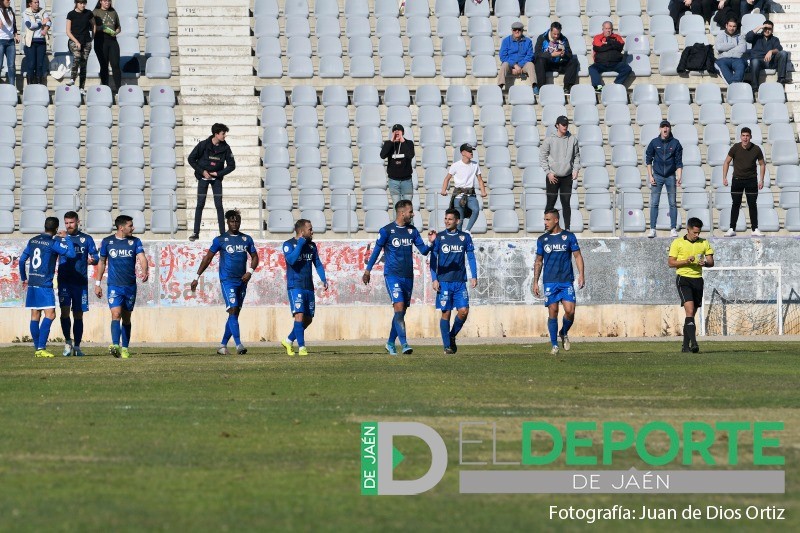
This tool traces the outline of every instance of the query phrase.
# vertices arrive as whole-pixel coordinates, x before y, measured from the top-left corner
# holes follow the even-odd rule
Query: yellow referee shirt
[[[684,236],[674,240],[671,244],[669,250],[669,257],[673,257],[680,261],[684,261],[699,254],[709,255],[713,255],[714,252],[709,242],[703,238],[699,238],[693,242],[690,241]],[[676,269],[677,275],[690,278],[702,278],[702,266],[695,262]]]

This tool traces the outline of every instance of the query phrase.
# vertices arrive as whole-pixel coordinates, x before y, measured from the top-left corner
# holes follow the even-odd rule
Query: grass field
[[[662,508],[776,506],[787,509],[783,521],[740,520],[608,521],[592,524],[593,530],[710,530],[788,531],[800,529],[800,386],[800,342],[704,342],[702,354],[680,354],[676,342],[574,342],[572,351],[551,358],[546,345],[461,346],[457,356],[442,356],[440,347],[421,347],[411,356],[391,358],[372,347],[314,347],[310,358],[289,358],[279,348],[255,349],[243,357],[216,357],[211,349],[134,349],[132,360],[116,360],[94,349],[84,358],[33,359],[29,347],[4,348],[0,365],[0,529],[6,531],[284,531],[293,530],[338,531],[374,530],[535,531],[589,529],[585,521],[550,520],[548,506]],[[541,419],[560,426],[568,420],[623,420],[637,427],[649,421],[779,420],[785,422],[780,451],[786,458],[786,493],[782,495],[459,495],[458,422],[478,420],[497,421],[497,460],[519,460],[521,422]],[[420,421],[438,430],[448,446],[449,467],[442,481],[431,491],[414,497],[365,497],[359,491],[361,421]],[[412,480],[428,470],[424,444],[401,440],[406,460],[394,474]],[[753,445],[744,439],[746,468]],[[724,458],[724,449],[714,449],[715,457]],[[631,457],[630,466],[643,466]]]

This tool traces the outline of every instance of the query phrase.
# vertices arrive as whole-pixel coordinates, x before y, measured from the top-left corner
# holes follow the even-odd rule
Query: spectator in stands
[[[740,0],[739,7],[740,5],[740,15],[743,16],[751,13],[752,12],[766,15],[771,12],[771,4],[770,0]]]
[[[631,67],[627,64],[623,50],[625,42],[621,36],[613,32],[613,24],[609,21],[605,21],[602,25],[602,32],[594,37],[592,45],[594,62],[589,68],[589,72],[592,84],[599,93],[603,86],[601,76],[603,72],[617,72],[614,83],[623,84],[632,71]]]
[[[758,91],[760,74],[765,68],[776,69],[778,82],[783,84],[787,83],[787,73],[788,53],[784,51],[779,39],[773,35],[773,23],[766,19],[763,24],[748,32],[745,37],[746,42],[751,43],[750,56],[751,84],[754,91]]]
[[[100,79],[102,85],[109,85],[109,63],[111,67],[114,83],[112,90],[116,95],[121,85],[120,52],[117,36],[121,31],[119,17],[110,0],[99,0],[93,12],[95,26],[97,30],[94,34],[94,48],[100,67]]]
[[[747,61],[743,56],[746,51],[746,43],[743,37],[738,33],[738,22],[732,19],[727,21],[725,31],[718,34],[715,41],[715,50],[718,56],[715,62],[717,69],[728,84],[736,82],[742,82],[744,78],[744,74],[747,67]]]
[[[16,58],[16,44],[19,43],[19,38],[15,14],[11,4],[11,0],[1,0],[0,5],[0,10],[3,14],[0,18],[0,69],[2,66],[4,57],[6,61],[8,83],[12,85],[16,84],[16,66],[15,62]]]
[[[730,0],[671,0],[668,5],[669,15],[673,18],[675,31],[677,33],[679,29],[679,22],[684,13],[690,10],[692,14],[701,15],[706,23],[710,22],[715,11],[723,8],[725,3]]]
[[[24,39],[25,47],[26,76],[28,84],[46,84],[48,67],[47,54],[47,40],[51,23],[50,14],[40,8],[40,0],[27,0],[26,9],[23,13],[23,19],[25,27]]]
[[[573,181],[577,180],[580,167],[580,158],[577,138],[568,131],[569,120],[563,115],[557,118],[555,124],[556,131],[544,139],[540,148],[540,164],[546,175],[546,192],[547,196],[545,212],[554,209],[558,196],[561,200],[561,210],[563,214],[564,227],[568,232],[570,228],[571,212],[570,200]]]
[[[763,153],[759,146],[751,143],[752,131],[747,127],[742,127],[740,134],[741,142],[732,146],[723,164],[722,174],[723,178],[723,186],[728,187],[727,177],[729,166],[733,162],[733,177],[731,187],[732,204],[730,219],[730,227],[725,234],[726,238],[736,235],[735,229],[737,225],[743,193],[746,195],[753,236],[763,236],[758,227],[758,211],[757,202],[758,192],[764,185],[766,166]],[[756,166],[757,162],[760,167],[760,172],[757,178]]]
[[[235,168],[235,161],[230,147],[225,140],[229,129],[226,125],[219,123],[214,123],[211,129],[213,135],[197,144],[188,157],[188,162],[195,172],[195,176],[198,181],[198,196],[195,212],[194,229],[188,240],[193,241],[199,238],[200,225],[209,185],[211,186],[214,197],[214,202],[217,213],[220,234],[225,233],[225,222],[222,198],[222,183],[224,176],[232,172]]]
[[[415,155],[414,142],[404,138],[404,127],[400,124],[395,124],[392,128],[392,134],[390,140],[385,140],[380,153],[380,157],[387,160],[388,189],[392,200],[392,205],[396,205],[399,200],[411,200],[413,196],[412,165]]]
[[[71,78],[66,85],[73,85],[79,76],[79,87],[84,93],[88,58],[92,48],[92,35],[95,31],[95,23],[93,14],[85,9],[87,0],[75,0],[75,9],[67,14],[66,29],[69,50],[72,55]]]
[[[518,76],[524,73],[528,75],[529,79],[534,80],[533,50],[533,41],[523,34],[524,25],[521,22],[517,21],[511,25],[512,34],[504,38],[501,44],[500,53],[501,66],[498,74],[497,83],[502,89],[505,85],[507,76],[510,75]]]
[[[476,189],[480,189],[480,195],[485,198],[487,194],[479,165],[473,158],[474,149],[469,143],[465,143],[460,146],[461,159],[452,164],[443,182],[441,196],[447,196],[447,189],[452,178],[454,187],[449,207],[448,209],[456,209],[460,216],[457,227],[460,231],[463,226],[465,217],[469,217],[464,231],[470,232],[476,221],[482,206],[476,196]]]
[[[561,33],[562,25],[558,22],[553,22],[548,30],[539,36],[534,47],[534,66],[537,84],[533,90],[534,94],[538,94],[540,86],[547,84],[546,71],[558,72],[564,76],[564,92],[569,92],[572,86],[578,82],[579,61],[573,54],[567,38]],[[565,227],[569,227],[568,220]]]
[[[660,199],[662,188],[666,186],[668,195],[671,236],[677,238],[677,216],[676,187],[680,185],[683,165],[682,158],[682,144],[672,135],[670,122],[663,119],[660,125],[660,135],[652,140],[648,145],[645,152],[647,169],[651,188],[650,205],[650,230],[648,237],[653,239],[656,235],[656,228]]]

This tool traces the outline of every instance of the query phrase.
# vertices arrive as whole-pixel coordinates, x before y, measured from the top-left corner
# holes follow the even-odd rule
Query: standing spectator
[[[577,180],[580,166],[579,148],[577,138],[568,131],[569,122],[566,116],[561,115],[556,120],[556,131],[544,139],[540,148],[540,157],[541,165],[546,175],[546,190],[547,198],[545,212],[553,210],[559,195],[561,200],[561,210],[563,214],[564,227],[568,232],[570,228],[571,212],[570,200],[572,190],[573,180]]]
[[[394,124],[392,128],[392,134],[390,139],[384,142],[380,153],[380,157],[387,160],[388,189],[392,199],[392,206],[401,200],[411,200],[413,196],[412,165],[415,155],[414,145],[412,141],[404,139],[404,127],[400,124]]]
[[[777,81],[783,84],[787,83],[787,73],[788,53],[784,51],[778,38],[773,35],[773,23],[767,19],[763,24],[748,32],[745,37],[746,41],[752,45],[750,52],[750,60],[751,82],[754,91],[758,90],[761,71],[767,68],[777,69]]]
[[[726,238],[736,235],[735,229],[737,225],[743,194],[746,194],[749,213],[753,236],[763,236],[758,227],[758,210],[757,203],[758,191],[763,188],[764,184],[766,165],[762,150],[756,145],[750,142],[752,134],[750,128],[743,127],[740,134],[741,142],[732,146],[723,164],[723,186],[728,186],[727,176],[730,163],[733,162],[733,179],[731,185],[731,191],[732,203],[730,219],[730,227],[725,234]],[[757,178],[756,167],[757,162],[760,166],[760,174]]]
[[[521,22],[517,21],[511,25],[512,34],[504,38],[501,44],[500,53],[501,66],[498,74],[497,83],[501,88],[505,87],[507,75],[519,76],[524,72],[534,83],[533,46],[532,40],[523,34],[524,25]]]
[[[573,54],[566,36],[561,34],[562,25],[558,22],[553,22],[549,30],[541,34],[537,39],[534,49],[534,65],[537,84],[533,90],[534,94],[539,94],[539,87],[547,83],[546,71],[558,72],[564,75],[564,92],[569,92],[571,87],[578,82],[579,61]]]
[[[738,33],[738,22],[732,19],[727,21],[724,32],[720,32],[717,36],[715,42],[715,50],[718,56],[715,62],[717,69],[723,77],[727,84],[743,81],[747,63],[743,56],[746,51],[746,43],[743,37]]]
[[[671,125],[666,119],[660,123],[660,135],[652,140],[646,149],[646,163],[651,190],[650,205],[650,230],[648,237],[653,239],[656,235],[656,226],[661,193],[663,187],[666,186],[669,204],[669,210],[671,237],[677,237],[677,216],[676,187],[680,185],[683,165],[682,158],[682,144],[671,134]]]
[[[87,61],[92,48],[92,35],[95,31],[94,15],[86,9],[87,0],[75,0],[75,9],[67,14],[66,29],[69,50],[72,55],[71,79],[65,83],[72,86],[79,75],[79,88],[83,94],[85,85]]]
[[[452,164],[445,178],[442,186],[441,195],[446,197],[450,179],[454,180],[454,188],[449,209],[456,209],[459,214],[457,229],[462,230],[463,222],[469,211],[469,220],[465,231],[470,232],[477,219],[481,206],[476,197],[475,189],[479,186],[481,196],[485,198],[487,194],[478,163],[472,160],[474,148],[469,143],[465,143],[460,146],[461,160]]]
[[[2,66],[4,57],[6,61],[8,84],[15,85],[16,79],[16,44],[19,43],[19,38],[15,14],[11,4],[11,0],[0,0],[0,12],[2,12],[2,17],[0,17],[0,69]]]
[[[220,234],[225,233],[225,220],[222,199],[223,190],[222,183],[224,176],[232,172],[235,168],[235,161],[230,147],[225,140],[229,129],[226,125],[219,123],[214,123],[211,128],[212,136],[198,143],[188,157],[188,161],[195,172],[195,176],[198,181],[198,193],[193,232],[188,239],[193,241],[199,238],[200,225],[209,185],[211,186],[214,197],[214,203],[217,213]]]
[[[100,79],[102,85],[109,85],[109,63],[111,67],[114,82],[113,93],[117,93],[121,85],[120,52],[117,36],[121,31],[119,17],[110,0],[99,0],[93,12],[95,26],[97,30],[94,34],[94,45],[100,68]]]
[[[701,15],[706,23],[710,22],[715,11],[723,9],[725,3],[729,0],[671,0],[668,5],[669,15],[673,18],[675,31],[677,34],[679,30],[679,20],[686,11],[691,11],[692,14]]]
[[[25,47],[26,76],[28,84],[46,84],[48,64],[47,59],[47,41],[51,24],[50,14],[40,8],[40,0],[27,0],[23,18],[25,29],[24,39]]]
[[[632,71],[631,67],[627,64],[623,50],[625,42],[620,35],[613,33],[613,24],[609,21],[605,21],[602,26],[602,32],[594,37],[592,45],[594,62],[588,69],[593,87],[600,93],[603,86],[601,78],[601,74],[605,72],[617,72],[614,83],[623,84]]]

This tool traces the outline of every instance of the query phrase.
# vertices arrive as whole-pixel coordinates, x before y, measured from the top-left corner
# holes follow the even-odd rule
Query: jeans
[[[193,234],[199,234],[202,215],[206,200],[208,187],[211,186],[214,197],[214,203],[217,213],[220,234],[226,233],[225,227],[224,210],[222,200],[222,180],[218,179],[210,180],[198,179],[198,195],[195,213],[194,228]]]
[[[14,39],[4,39],[0,41],[0,68],[2,68],[3,58],[5,58],[7,70],[8,83],[15,86],[16,76],[16,66],[15,62],[16,50],[16,45]]]
[[[557,183],[553,184],[546,180],[546,193],[547,197],[545,211],[553,209],[559,196],[561,200],[561,219],[563,222],[563,229],[570,230],[571,214],[570,200],[572,191],[572,184],[573,180],[571,175],[564,177],[557,177]]]
[[[758,229],[758,212],[757,208],[758,186],[758,179],[754,177],[752,178],[733,178],[731,184],[731,191],[732,203],[730,221],[730,227],[735,229],[737,225],[742,199],[743,193],[746,195],[752,230]]]
[[[762,59],[750,59],[751,83],[754,91],[758,89],[760,76],[762,71],[767,68],[774,68],[777,72],[777,81],[781,83],[786,82],[787,71],[788,53],[785,51],[778,51],[768,63]]]
[[[410,177],[407,179],[401,180],[390,178],[388,178],[388,188],[392,201],[392,208],[401,200],[411,200],[413,196],[413,187],[412,178]]]
[[[46,56],[47,47],[45,41],[33,41],[31,45],[24,48],[26,63],[27,75],[30,77],[46,77],[48,72],[48,66]]]
[[[481,206],[476,196],[470,195],[467,198],[467,204],[464,208],[459,205],[459,198],[455,198],[454,207],[460,214],[460,218],[457,226],[460,231],[462,229],[464,222],[466,208],[471,211],[465,230],[470,231],[474,225],[481,209]]]
[[[742,82],[744,79],[744,73],[747,67],[747,60],[743,58],[721,58],[716,59],[715,63],[720,73],[728,84],[736,82]]]
[[[666,186],[668,196],[670,224],[671,229],[677,229],[677,214],[676,191],[676,175],[666,176],[662,176],[654,173],[653,175],[656,185],[651,185],[650,208],[650,223],[651,229],[656,229],[656,227],[662,187]]]
[[[595,63],[589,66],[588,68],[591,79],[592,86],[596,87],[601,84],[601,74],[605,72],[617,72],[618,74],[614,81],[617,84],[623,84],[632,71],[632,69],[625,60],[614,64],[601,64]]]

